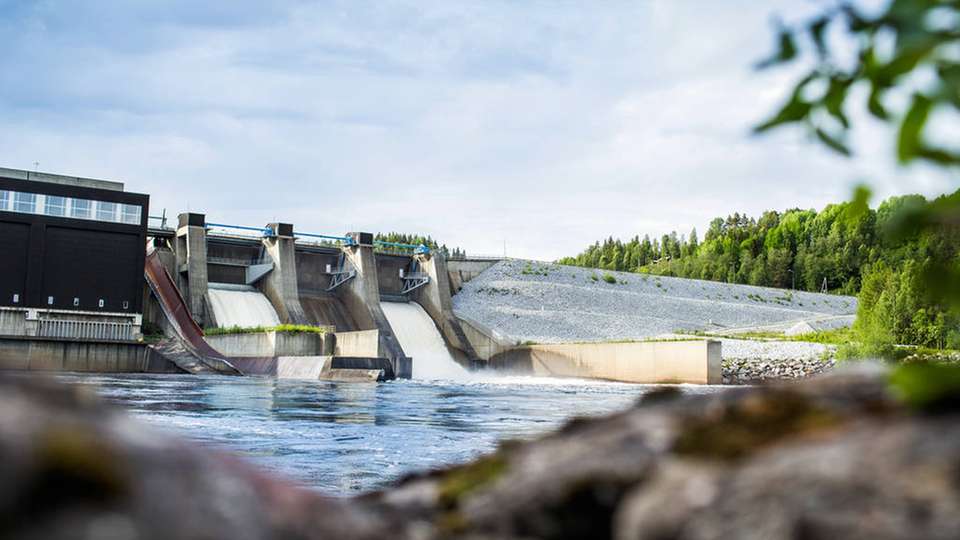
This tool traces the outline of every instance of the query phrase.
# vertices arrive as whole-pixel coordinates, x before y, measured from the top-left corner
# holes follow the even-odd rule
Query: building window
[[[8,209],[8,205],[10,197],[10,191],[0,190],[0,211],[4,211]]]
[[[66,212],[66,197],[63,197],[47,195],[45,198],[45,214],[51,216],[65,216]]]
[[[121,205],[122,223],[128,224],[139,225],[141,221],[141,207],[137,205],[130,205],[125,204]]]
[[[100,201],[97,204],[97,210],[96,219],[101,221],[116,222],[116,203]]]
[[[91,201],[82,199],[71,199],[71,217],[79,219],[91,219]]]
[[[14,192],[14,211],[24,213],[35,213],[36,209],[36,194],[28,193]]]

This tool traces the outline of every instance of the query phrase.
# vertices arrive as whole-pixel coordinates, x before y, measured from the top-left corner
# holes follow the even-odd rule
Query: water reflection
[[[105,397],[124,406],[148,422],[206,444],[230,448],[259,464],[327,492],[343,494],[375,488],[408,472],[462,462],[493,449],[500,440],[535,437],[571,417],[601,414],[626,407],[652,387],[611,383],[514,378],[479,378],[470,382],[428,381],[398,381],[374,384],[244,378],[188,376],[97,376],[65,375],[59,378],[74,384],[92,385]],[[717,391],[708,387],[682,387],[685,392]]]

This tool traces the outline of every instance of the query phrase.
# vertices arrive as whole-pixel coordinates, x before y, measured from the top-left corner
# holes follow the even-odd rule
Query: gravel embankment
[[[748,328],[785,328],[804,320],[814,321],[852,315],[856,310],[856,298],[850,297],[628,273],[608,272],[520,260],[505,260],[495,265],[470,282],[453,298],[455,312],[520,342],[531,341],[544,343],[644,339],[680,331],[720,331]],[[609,283],[604,280],[607,275],[615,282]]]
[[[856,310],[857,298],[697,280],[603,271],[520,260],[505,260],[492,267],[470,282],[453,298],[455,312],[519,343],[528,341],[546,343],[643,339],[690,331],[731,332],[747,329],[784,331],[805,322],[820,328],[850,325]],[[723,343],[723,377],[727,383],[745,383],[771,379],[797,378],[819,373],[833,366],[832,347],[823,344],[783,341],[720,339]]]

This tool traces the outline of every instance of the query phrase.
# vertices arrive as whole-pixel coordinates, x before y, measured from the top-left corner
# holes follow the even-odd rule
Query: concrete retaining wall
[[[328,356],[316,355],[312,356],[286,356],[263,358],[236,358],[231,361],[245,374],[250,375],[270,376],[280,378],[319,380],[324,370],[329,370],[332,357]]]
[[[107,373],[132,372],[154,372],[158,373],[174,371],[169,363],[156,358],[151,358],[147,351],[146,345],[138,343],[92,342],[81,342],[53,339],[13,337],[0,337],[0,370],[19,370],[64,372],[69,371]]]
[[[552,344],[525,346],[495,355],[490,361],[491,367],[521,374],[598,379],[645,384],[670,383],[721,384],[721,345],[720,341],[699,340],[693,341],[613,343]]]
[[[427,255],[416,255],[417,260],[422,271],[430,277],[430,281],[414,293],[414,300],[422,306],[436,324],[448,346],[463,353],[465,367],[472,368],[480,365],[481,360],[465,333],[453,311],[452,300],[449,290],[448,269],[444,256],[440,252]]]
[[[447,266],[450,290],[450,294],[454,295],[461,290],[463,284],[467,283],[498,262],[499,260],[490,259],[492,260],[453,260],[447,261]]]
[[[379,348],[379,330],[362,330],[364,331],[342,332],[336,332],[334,335],[334,355],[346,357],[377,357]]]
[[[516,347],[518,344],[509,342],[505,337],[499,336],[493,331],[477,322],[459,315],[457,318],[465,336],[478,356],[480,360],[489,360],[496,355],[503,353]]]
[[[313,333],[263,332],[262,333],[232,334],[205,336],[206,341],[215,349],[222,354],[229,357],[272,357],[295,356],[314,356],[323,354],[325,335]]]

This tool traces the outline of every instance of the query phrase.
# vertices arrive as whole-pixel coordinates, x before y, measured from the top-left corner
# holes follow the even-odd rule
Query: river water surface
[[[93,385],[102,396],[124,407],[146,422],[207,445],[237,452],[256,464],[327,493],[346,495],[377,488],[407,473],[463,462],[495,449],[498,442],[507,439],[529,439],[553,429],[571,417],[597,415],[627,408],[653,386],[562,379],[478,376],[468,381],[412,380],[377,383],[339,383],[250,377],[117,375],[61,375],[61,379],[74,384]],[[717,392],[719,387],[680,386],[685,393]]]

